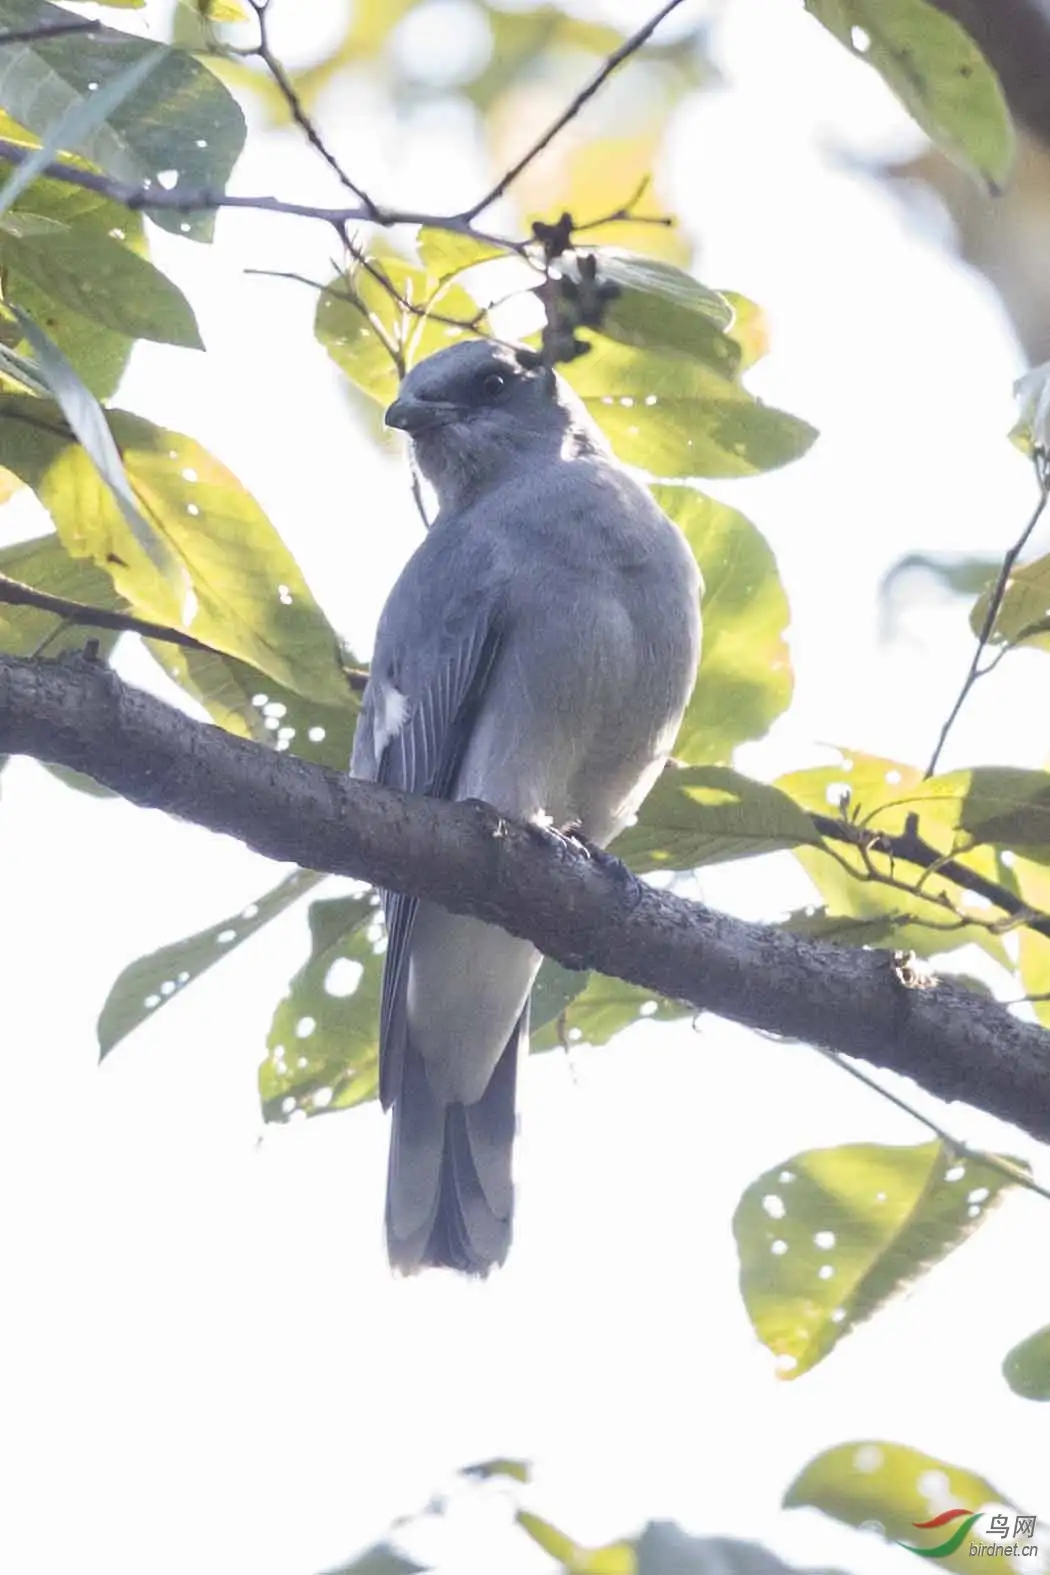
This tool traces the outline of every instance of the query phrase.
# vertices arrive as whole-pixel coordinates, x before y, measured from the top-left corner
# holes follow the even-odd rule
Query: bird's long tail
[[[442,1104],[433,1094],[422,1059],[409,1042],[405,1047],[400,1086],[394,1102],[387,1186],[386,1223],[388,1253],[392,1267],[406,1274],[427,1266],[445,1266],[480,1277],[505,1259],[511,1242],[513,1206],[512,1155],[516,1123],[516,1090],[519,1056],[527,1051],[529,1009],[527,1003],[480,1100],[473,1104]]]

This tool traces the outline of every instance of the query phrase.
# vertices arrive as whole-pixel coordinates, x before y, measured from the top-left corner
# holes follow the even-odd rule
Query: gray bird
[[[444,348],[409,371],[385,421],[411,435],[416,464],[437,495],[438,516],[397,581],[383,611],[354,744],[351,774],[407,791],[455,800],[481,799],[513,818],[578,833],[601,848],[629,823],[666,761],[695,681],[700,640],[698,569],[684,538],[643,487],[614,457],[580,401],[556,375],[506,346],[475,339]],[[508,1254],[512,1226],[516,1075],[528,1048],[529,996],[542,957],[535,947],[490,925],[396,893],[383,894],[388,934],[380,1019],[380,1098],[393,1111],[385,1228],[391,1265],[404,1273],[432,1264],[483,1275]]]

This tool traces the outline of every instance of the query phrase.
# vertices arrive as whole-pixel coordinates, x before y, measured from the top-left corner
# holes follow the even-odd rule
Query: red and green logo
[[[927,1521],[913,1523],[916,1529],[927,1531],[945,1528],[956,1521],[960,1522],[945,1540],[932,1547],[920,1547],[904,1543],[897,1544],[922,1557],[929,1558],[946,1558],[958,1550],[977,1521],[981,1518],[979,1513],[972,1513],[964,1508],[952,1508]]]

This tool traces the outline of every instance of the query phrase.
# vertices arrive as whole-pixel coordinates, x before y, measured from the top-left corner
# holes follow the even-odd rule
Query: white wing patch
[[[377,689],[373,710],[374,758],[379,761],[388,743],[398,734],[405,722],[409,709],[406,697],[393,686],[382,686]]]

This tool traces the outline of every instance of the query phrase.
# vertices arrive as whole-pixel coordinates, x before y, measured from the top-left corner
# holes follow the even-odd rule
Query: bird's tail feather
[[[392,1267],[407,1274],[426,1266],[444,1266],[482,1277],[505,1259],[511,1242],[513,1205],[512,1162],[519,1053],[528,1043],[528,1008],[526,1004],[481,1099],[472,1105],[439,1103],[431,1088],[420,1055],[406,1043],[400,1087],[394,1101],[386,1206],[387,1246]]]

